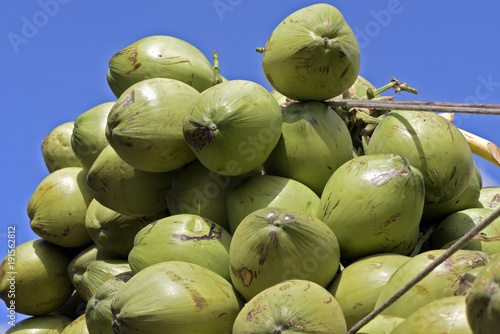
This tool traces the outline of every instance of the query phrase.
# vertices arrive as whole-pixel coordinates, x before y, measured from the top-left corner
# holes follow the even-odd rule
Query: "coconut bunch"
[[[6,333],[164,333],[275,333],[293,332],[344,333],[389,298],[456,241],[492,212],[500,200],[500,188],[484,188],[472,155],[478,147],[448,119],[434,112],[331,107],[332,100],[391,100],[396,97],[380,95],[389,89],[418,93],[397,79],[378,89],[360,75],[360,53],[356,38],[340,11],[328,4],[315,4],[292,13],[274,29],[261,51],[263,72],[273,91],[249,80],[228,80],[220,75],[218,55],[214,52],[212,64],[195,46],[173,36],[149,36],[132,43],[111,57],[106,78],[116,100],[99,104],[50,132],[42,142],[42,153],[49,173],[35,190],[27,206],[32,230],[40,237],[13,248],[0,264],[0,297],[17,312],[31,316]],[[423,329],[430,334],[449,327],[456,333],[493,333],[499,306],[495,293],[500,243],[495,237],[500,225],[496,220],[483,234],[448,259],[398,301],[362,329],[362,333],[411,333]],[[14,280],[8,266],[14,257],[17,271]]]

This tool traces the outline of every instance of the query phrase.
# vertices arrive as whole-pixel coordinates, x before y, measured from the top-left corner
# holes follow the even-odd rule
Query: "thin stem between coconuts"
[[[371,88],[367,89],[367,96],[370,100],[374,98],[384,92],[392,88],[393,88],[396,93],[400,93],[401,91],[405,91],[414,94],[418,94],[417,90],[408,86],[406,82],[400,82],[396,79],[393,76],[390,83],[373,91]]]

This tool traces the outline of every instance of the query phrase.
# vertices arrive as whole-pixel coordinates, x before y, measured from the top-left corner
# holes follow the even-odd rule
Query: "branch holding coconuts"
[[[325,102],[330,106],[334,107],[357,108],[365,108],[389,110],[411,110],[436,112],[482,114],[491,115],[500,115],[500,105],[492,104],[477,104],[455,103],[430,102],[412,101],[390,101],[362,100],[349,100],[337,100],[329,102]]]

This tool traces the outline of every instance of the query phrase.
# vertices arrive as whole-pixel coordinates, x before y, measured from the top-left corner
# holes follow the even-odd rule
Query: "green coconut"
[[[233,333],[243,334],[258,333],[307,333],[342,334],[346,333],[346,325],[341,308],[335,298],[323,287],[311,281],[297,279],[281,282],[264,290],[251,299],[242,309],[236,318],[233,328]]]
[[[77,284],[75,284],[75,288],[85,302],[88,302],[90,298],[94,295],[97,289],[105,282],[115,276],[122,273],[131,273],[131,267],[126,259],[106,259],[102,260],[97,260],[93,261],[87,266],[85,271],[80,276]]]
[[[307,186],[320,196],[329,178],[338,167],[352,158],[352,141],[350,133],[342,118],[332,109],[323,103],[311,101],[309,102],[298,102],[292,103],[282,109],[283,119],[282,134],[275,148],[264,164],[266,173],[290,178],[300,182]]]
[[[180,169],[173,179],[167,195],[167,205],[169,210],[172,215],[181,214],[193,214],[201,216],[214,221],[225,229],[229,231],[229,225],[226,199],[229,192],[242,178],[248,176],[247,174],[239,176],[229,176],[216,173],[206,168],[198,159]],[[250,172],[250,174],[259,174],[258,170]]]
[[[482,175],[474,162],[474,171],[470,182],[466,189],[457,197],[449,201],[441,203],[431,203],[424,205],[423,218],[425,220],[436,220],[442,219],[455,212],[472,208],[481,207],[479,200],[480,194],[482,187]]]
[[[188,109],[184,118],[183,129],[185,139],[202,164],[213,172],[225,175],[239,175],[247,173],[261,166],[268,157],[276,145],[280,137],[282,126],[282,116],[280,106],[274,97],[262,86],[251,81],[241,80],[230,80],[207,89],[196,98]]]
[[[86,323],[86,318],[85,314],[83,314],[68,325],[61,333],[62,334],[89,334]]]
[[[73,320],[67,317],[58,315],[41,315],[27,318],[15,323],[15,326],[11,326],[4,334],[58,334],[62,333],[63,329],[70,324]]]
[[[263,52],[262,63],[263,72],[268,81],[275,90],[292,99],[303,101],[323,101],[334,97],[345,91],[355,82],[360,70],[360,51],[355,35],[338,9],[326,3],[320,3],[303,8],[287,16],[274,30],[267,41]]]
[[[319,213],[319,218],[332,229],[340,243],[342,260],[350,262],[368,255],[387,252],[408,255],[416,244],[419,233],[419,224],[421,219],[424,202],[424,185],[421,173],[409,163],[405,157],[392,154],[373,154],[354,158],[342,165],[334,172],[326,185],[321,197]]]
[[[242,220],[248,215],[256,210],[271,206],[287,208],[317,217],[319,208],[320,198],[309,188],[303,184],[295,180],[280,176],[266,175],[250,176],[241,180],[239,184],[230,190],[227,196],[227,209],[229,222],[230,232],[233,233]]]
[[[430,302],[418,309],[410,315],[389,333],[394,334],[423,333],[430,334],[474,334],[467,320],[466,313],[466,309],[465,296],[449,296],[451,297],[441,298]]]
[[[355,82],[354,83],[348,90],[350,95],[352,99],[368,99],[367,92],[369,90],[375,91],[376,89],[374,85],[362,76],[358,75]],[[340,96],[336,98],[342,98],[342,94]]]
[[[390,334],[395,327],[406,319],[399,317],[390,315],[380,314],[373,318],[370,322],[360,328],[358,332],[360,334]]]
[[[477,276],[473,283],[471,288],[466,296],[466,316],[474,334],[484,334],[497,333],[500,325],[500,272],[500,254],[495,254],[489,262]]]
[[[285,280],[300,279],[312,281],[326,288],[333,279],[339,269],[340,257],[339,245],[333,232],[325,224],[315,217],[295,210],[275,207],[267,207],[253,212],[244,218],[234,233],[229,251],[229,263],[231,279],[235,287],[247,302],[260,292],[273,285]]]
[[[156,35],[145,37],[136,41],[118,52],[110,59],[107,80],[110,87],[117,98],[130,86],[140,81],[151,78],[169,78],[178,80],[193,87],[200,92],[212,86],[218,82],[214,69],[204,54],[194,46],[186,41],[172,36]]]
[[[133,247],[134,236],[146,225],[158,219],[168,216],[168,210],[164,210],[151,216],[145,217],[135,217],[129,216],[119,213],[104,206],[95,200],[91,200],[85,216],[85,226],[94,243],[104,250],[122,257],[127,258],[130,251]]]
[[[71,146],[76,156],[84,170],[88,171],[99,154],[109,143],[108,142],[105,135],[105,130],[107,122],[107,115],[116,102],[105,102],[94,107],[84,112],[78,116],[74,122],[74,128],[71,137]]]
[[[90,264],[97,260],[118,260],[121,258],[115,254],[109,253],[98,247],[94,242],[80,251],[77,255],[72,258],[70,263],[67,266],[67,272],[72,283],[73,287],[83,287],[83,276],[87,271]],[[86,295],[84,293],[78,293],[81,297]],[[78,288],[75,290],[83,290],[83,289]],[[87,302],[88,298],[83,301]]]
[[[177,80],[165,78],[153,78],[141,81],[128,88],[118,99],[109,113],[106,130],[106,138],[117,154],[127,163],[140,170],[148,172],[166,172],[177,169],[196,159],[195,155],[186,142],[183,135],[183,117],[192,101],[198,97],[200,93],[189,85]]]
[[[394,303],[383,311],[382,314],[387,314],[406,318],[422,306],[437,299],[453,296],[466,293],[463,288],[462,279],[466,274],[479,267],[483,267],[487,264],[491,257],[488,253],[478,251],[464,250],[458,250],[415,285]],[[400,266],[389,279],[387,283],[383,288],[377,300],[375,307],[376,308],[386,301],[433,261],[444,253],[444,250],[431,250],[419,254],[409,260]]]
[[[494,209],[484,208],[472,208],[459,211],[449,215],[443,220],[439,224],[430,236],[431,247],[436,248],[448,248],[461,237],[494,212]],[[500,240],[486,240],[500,234],[500,218],[497,218],[480,232],[480,237],[485,241],[477,240],[470,241],[461,248],[465,249],[482,251],[490,254],[494,254],[500,252]]]
[[[67,167],[48,174],[39,184],[30,198],[27,209],[31,228],[38,236],[54,244],[64,247],[78,247],[86,245],[92,241],[86,230],[84,222],[85,214],[88,206],[92,198],[92,191],[87,187],[86,180],[87,173],[80,167]]]
[[[153,215],[167,208],[166,200],[167,190],[170,185],[175,173],[174,171],[161,173],[153,173],[141,171],[128,164],[119,157],[109,144],[99,155],[89,171],[87,177],[87,183],[92,191],[94,197],[98,202],[112,210],[130,216],[141,217]]]
[[[67,167],[82,167],[71,146],[71,138],[74,126],[74,122],[66,122],[55,127],[43,140],[41,146],[42,157],[49,172],[51,173],[59,169]]]
[[[231,235],[222,227],[214,222],[200,216],[189,214],[180,214],[163,218],[148,225],[139,231],[135,237],[134,246],[129,255],[128,260],[133,271],[137,273],[154,264],[167,261],[182,261],[196,264],[211,270],[230,281],[228,264],[229,248],[231,241]]]
[[[35,239],[20,244],[15,247],[9,247],[8,253],[0,264],[0,298],[6,303],[7,310],[33,316],[44,315],[56,310],[69,299],[74,289],[67,274],[66,269],[72,257],[62,248],[42,239]]]
[[[211,334],[230,333],[235,319],[243,303],[231,284],[219,275],[208,269],[195,264],[179,261],[169,261],[156,264],[146,268],[136,274],[121,288],[117,291],[111,303],[112,321],[112,326],[114,333],[126,334],[130,333],[153,334],[163,333],[167,330],[173,334],[183,334],[200,333]]]
[[[480,202],[480,206],[487,208],[495,209],[499,206],[500,202],[500,187],[496,187],[490,186],[492,187],[485,187],[480,190],[480,195],[478,201]]]
[[[407,158],[412,166],[420,170],[424,178],[425,184],[425,197],[426,203],[444,203],[452,200],[461,194],[468,186],[474,172],[474,164],[470,147],[462,133],[448,120],[433,112],[400,110],[396,110],[387,114],[370,137],[368,148],[369,154],[386,153],[399,154]]]
[[[339,273],[328,288],[329,292],[335,297],[341,308],[347,324],[347,328],[349,329],[366,316],[373,310],[381,291],[393,273],[404,263],[410,259],[410,257],[398,254],[384,253],[362,258],[350,264]]]
[[[90,334],[114,334],[111,324],[112,322],[112,315],[110,307],[112,299],[117,291],[124,286],[125,283],[129,281],[133,274],[132,272],[124,272],[113,277],[106,281],[99,287],[97,289],[86,305],[85,316],[87,327]]]

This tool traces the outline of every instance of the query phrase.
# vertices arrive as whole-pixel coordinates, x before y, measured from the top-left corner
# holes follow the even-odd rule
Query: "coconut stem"
[[[459,239],[445,251],[442,255],[438,257],[425,268],[385,302],[370,313],[364,318],[353,326],[346,334],[354,334],[376,316],[395,302],[408,291],[447,259],[461,248],[468,242],[472,240],[477,234],[489,225],[500,216],[500,207],[499,207],[487,217],[478,224]]]
[[[223,82],[223,79],[221,75],[220,74],[219,59],[217,53],[218,52],[214,50],[213,53],[214,66],[215,80],[215,84],[218,84]]]
[[[410,257],[413,257],[419,254],[423,245],[429,238],[433,232],[435,228],[432,225],[425,234],[418,240],[416,245],[414,249],[410,255]]]
[[[464,113],[479,114],[500,115],[500,105],[496,104],[477,104],[455,103],[430,102],[412,101],[391,101],[369,100],[344,100],[338,100],[325,102],[328,106],[333,107],[356,108],[385,109],[383,110],[411,110],[420,111],[441,112]]]
[[[264,53],[264,47],[255,47],[256,52],[260,53]]]
[[[374,91],[370,88],[367,89],[367,95],[368,99],[372,99],[391,88],[393,88],[396,93],[401,93],[399,92],[404,91],[415,94],[419,94],[417,90],[408,86],[406,82],[400,82],[396,79],[393,76],[390,83]]]
[[[356,113],[355,118],[356,116],[356,121],[361,121],[365,123],[366,124],[380,124],[382,121],[384,117],[384,115],[383,115],[379,117],[375,117],[371,116],[367,113],[362,111],[360,111]]]
[[[352,97],[348,89],[346,90],[342,93],[342,98],[345,99],[352,99]]]

